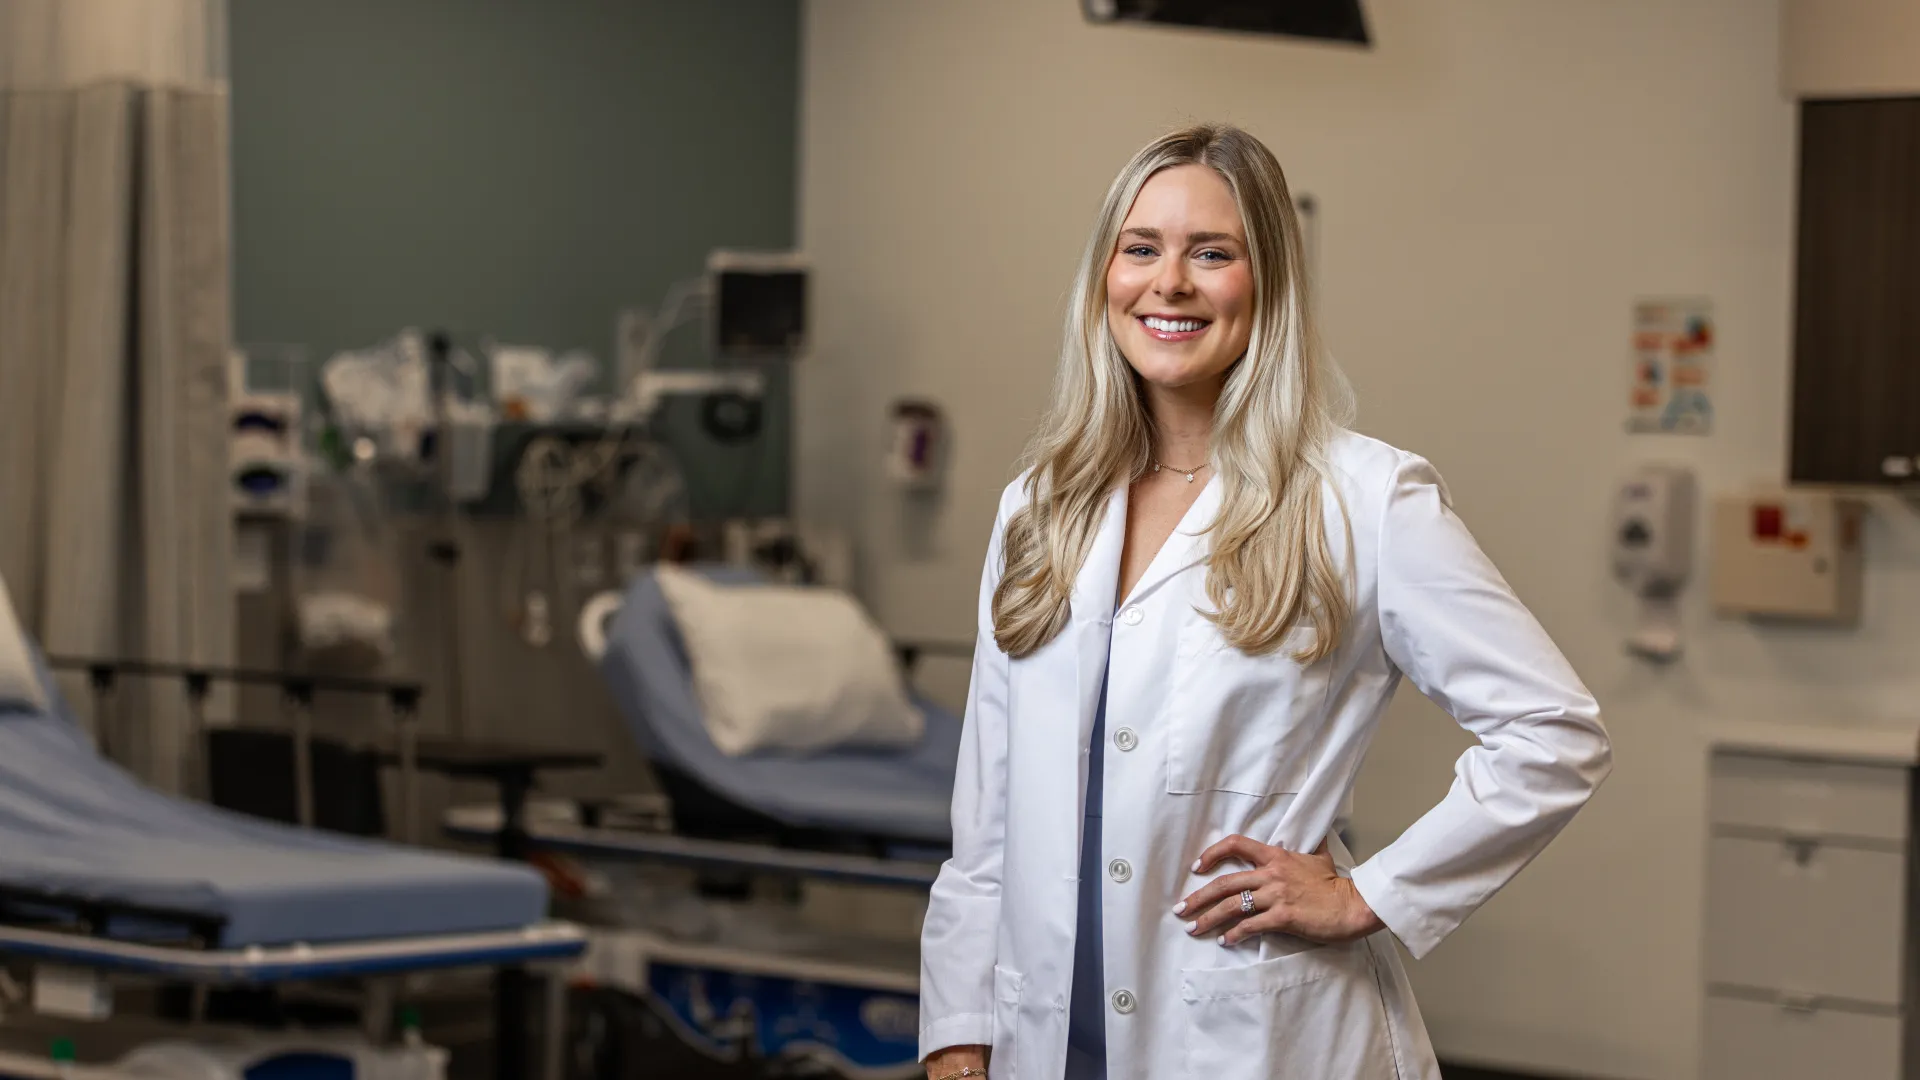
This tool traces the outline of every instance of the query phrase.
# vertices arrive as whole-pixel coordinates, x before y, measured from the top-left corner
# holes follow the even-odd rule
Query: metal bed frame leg
[[[382,1045],[391,1035],[393,1016],[398,1002],[399,988],[395,980],[386,978],[372,978],[366,984],[364,990],[365,995],[361,1020],[363,1033],[372,1044]]]
[[[184,676],[188,702],[189,728],[187,743],[188,766],[183,781],[193,797],[211,801],[211,769],[207,744],[208,726],[205,713],[207,700],[212,689],[208,673],[193,671]]]
[[[395,690],[388,697],[394,720],[401,778],[401,834],[405,843],[417,846],[419,842],[419,791],[417,759],[419,731],[418,692],[413,690]]]
[[[543,1047],[543,1066],[541,1073],[543,1080],[563,1080],[564,1074],[568,1019],[568,989],[567,968],[557,964],[549,966],[546,972],[545,1040]]]
[[[291,723],[294,745],[294,764],[296,793],[297,821],[304,828],[313,828],[315,824],[315,803],[312,758],[312,718],[313,688],[310,683],[294,680],[284,684],[286,705],[291,715]]]
[[[101,757],[114,761],[113,753],[118,741],[111,729],[116,726],[113,721],[116,683],[116,673],[112,667],[105,665],[91,665],[88,669],[89,681],[93,691],[94,707],[94,740]]]
[[[508,965],[497,970],[494,981],[495,1007],[495,1080],[524,1080],[530,1064],[527,1037],[529,971],[524,965]],[[496,841],[496,855],[507,862],[524,862],[526,857],[525,803],[533,785],[531,770],[526,768],[517,774],[497,776],[502,814],[501,828]]]

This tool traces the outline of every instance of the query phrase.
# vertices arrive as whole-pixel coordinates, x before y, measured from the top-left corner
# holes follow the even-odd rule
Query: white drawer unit
[[[1906,898],[1907,860],[1899,853],[1845,847],[1830,841],[1715,835],[1709,840],[1708,881],[1715,914],[1706,924],[1706,975],[1710,983],[1779,990],[1891,1006],[1901,1003],[1904,966],[1901,944]]]
[[[1891,766],[1763,757],[1744,753],[1723,753],[1716,758],[1709,800],[1710,821],[1717,827],[1743,827],[1809,837],[1904,841],[1909,835],[1910,802],[1907,769]]]
[[[1704,959],[1705,993],[1702,1076],[1712,1080],[1826,1077],[1872,1080],[1920,1077],[1920,998],[1916,997],[1914,870],[1916,767],[1920,762],[1920,721],[1910,728],[1823,728],[1811,725],[1741,725],[1717,731],[1710,759]]]
[[[1795,1002],[1787,1004],[1722,995],[1710,996],[1706,1005],[1703,1080],[1846,1080],[1903,1077],[1903,1025],[1901,1017]]]

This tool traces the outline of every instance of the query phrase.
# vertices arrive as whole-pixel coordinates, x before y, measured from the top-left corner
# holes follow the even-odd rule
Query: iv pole
[[[461,620],[459,616],[459,571],[462,551],[459,539],[459,520],[452,493],[452,459],[449,418],[446,399],[451,390],[451,341],[446,331],[434,331],[429,338],[429,384],[434,420],[434,460],[438,507],[433,534],[427,548],[428,556],[442,568],[440,609],[444,647],[442,667],[448,734],[458,739],[466,735],[461,659],[462,653]]]

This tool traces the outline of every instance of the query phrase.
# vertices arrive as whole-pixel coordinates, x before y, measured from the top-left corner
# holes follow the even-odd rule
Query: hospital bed
[[[547,882],[530,868],[499,861],[447,855],[251,818],[152,790],[110,761],[75,723],[44,658],[13,625],[0,625],[0,665],[25,653],[40,694],[0,695],[0,959],[31,963],[69,1008],[86,1015],[103,977],[135,977],[200,986],[260,986],[352,980],[391,990],[394,975],[461,968],[511,970],[562,963],[582,954],[586,942],[579,928],[547,920]],[[527,1066],[525,1015],[499,1016],[497,1077],[518,1080]],[[559,1030],[562,996],[549,996],[549,1031]],[[547,1071],[558,1076],[557,1039],[548,1039]],[[192,674],[190,687],[219,676],[210,668]],[[0,603],[0,624],[11,624],[11,611]]]
[[[629,583],[598,663],[625,727],[661,782],[671,830],[620,827],[614,801],[576,800],[515,823],[524,850],[559,853],[591,863],[630,863],[690,870],[707,881],[745,878],[804,879],[925,894],[950,848],[950,806],[962,718],[910,689],[926,725],[918,743],[894,750],[829,750],[807,754],[761,753],[731,756],[718,749],[704,721],[690,661],[666,596],[653,574],[642,573]],[[781,914],[761,906],[743,912],[710,940],[687,940],[654,926],[597,926],[577,979],[586,995],[574,1009],[629,1017],[606,1028],[665,1027],[715,1071],[698,1075],[752,1075],[751,1058],[806,1057],[844,1075],[876,1078],[916,1074],[917,957],[913,950],[811,940],[804,929],[769,931],[766,921]],[[494,840],[504,824],[494,807],[457,807],[443,820],[447,833],[470,841]],[[923,655],[971,656],[971,645],[897,645],[907,675]],[[705,566],[700,572],[722,583],[749,585],[760,579],[750,571]],[[645,1053],[667,1057],[656,1043]],[[654,908],[652,897],[634,906]]]
[[[600,669],[628,732],[659,780],[671,813],[671,835],[605,827],[604,804],[584,800],[570,819],[527,823],[524,843],[531,849],[917,888],[929,887],[950,846],[950,804],[962,722],[959,716],[914,690],[910,696],[925,718],[924,734],[916,744],[894,750],[830,750],[804,755],[771,753],[730,756],[717,748],[703,720],[690,663],[664,592],[652,574],[641,573],[630,582],[619,610],[610,622]],[[444,820],[449,834],[469,840],[494,839],[501,819],[492,809],[456,808]],[[927,655],[971,656],[971,646],[915,642],[896,646],[905,668]],[[722,583],[748,585],[760,579],[750,571],[705,566],[700,572]]]

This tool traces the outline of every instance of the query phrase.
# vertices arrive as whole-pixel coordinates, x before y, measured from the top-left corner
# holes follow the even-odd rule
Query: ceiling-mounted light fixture
[[[1087,20],[1097,23],[1143,23],[1234,31],[1370,45],[1371,40],[1361,0],[1081,0]]]

